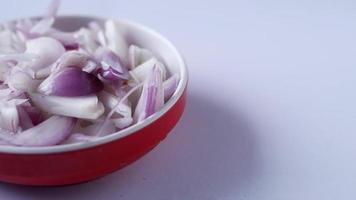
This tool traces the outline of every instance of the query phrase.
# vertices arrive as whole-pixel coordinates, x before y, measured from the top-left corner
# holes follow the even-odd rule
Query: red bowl
[[[160,141],[164,139],[171,130],[177,123],[181,116],[185,106],[186,92],[188,77],[186,66],[182,57],[175,47],[166,39],[154,31],[139,24],[124,20],[117,20],[122,29],[127,40],[131,43],[152,50],[154,54],[166,64],[168,71],[178,73],[181,77],[177,90],[163,108],[140,124],[135,125],[126,129],[91,142],[85,143],[63,145],[47,147],[24,147],[0,146],[0,181],[24,185],[51,186],[72,184],[84,182],[94,179],[120,169],[135,161],[154,148]],[[87,17],[68,16],[58,18],[56,26],[65,30],[74,30],[92,20],[97,20],[103,23],[103,19]]]

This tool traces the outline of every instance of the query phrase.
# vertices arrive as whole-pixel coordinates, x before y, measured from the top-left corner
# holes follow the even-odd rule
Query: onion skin
[[[53,76],[48,77],[47,79],[42,82],[38,89],[38,91],[46,95],[62,96],[69,97],[73,97],[90,95],[99,92],[103,89],[103,84],[96,76],[81,70],[77,68],[67,68]]]

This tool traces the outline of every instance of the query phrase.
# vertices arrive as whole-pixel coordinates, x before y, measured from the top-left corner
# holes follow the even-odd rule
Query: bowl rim
[[[157,120],[170,110],[177,102],[184,92],[188,82],[188,70],[186,66],[184,58],[174,45],[166,38],[154,30],[139,23],[126,19],[119,18],[119,19],[112,18],[108,18],[86,15],[61,15],[56,18],[64,19],[65,18],[90,19],[102,21],[102,20],[111,19],[118,22],[132,26],[152,35],[157,38],[163,43],[168,46],[173,53],[178,59],[178,66],[180,69],[180,80],[176,90],[172,96],[165,104],[162,109],[158,111],[140,123],[119,131],[118,132],[101,137],[96,140],[83,143],[64,144],[60,145],[40,147],[30,147],[10,146],[0,145],[0,154],[47,154],[62,153],[86,149],[114,141],[135,133],[140,130]],[[37,17],[27,17],[30,18],[39,18]]]

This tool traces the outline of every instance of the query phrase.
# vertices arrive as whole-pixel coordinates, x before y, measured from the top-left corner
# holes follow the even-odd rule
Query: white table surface
[[[296,0],[292,1],[274,0],[240,0],[198,1],[182,0],[173,2],[160,0],[141,1],[89,0],[65,0],[62,5],[61,14],[85,14],[128,18],[145,24],[157,30],[175,43],[185,56],[190,69],[190,79],[188,101],[183,118],[168,138],[142,159],[121,171],[89,183],[67,187],[37,188],[0,184],[0,199],[8,200],[87,199],[202,200],[287,200],[313,200],[356,199],[356,191],[356,2],[352,0]],[[1,1],[0,20],[43,13],[48,1],[43,0],[29,1]]]

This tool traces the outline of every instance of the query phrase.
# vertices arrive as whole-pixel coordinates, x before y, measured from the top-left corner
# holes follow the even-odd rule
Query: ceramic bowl
[[[153,149],[159,142],[163,140],[177,123],[182,115],[185,106],[188,77],[187,69],[184,60],[173,44],[156,32],[151,29],[136,23],[125,20],[117,20],[128,42],[150,50],[167,66],[167,70],[171,73],[178,73],[180,77],[180,81],[177,90],[171,98],[160,111],[151,116],[141,123],[91,142],[45,147],[24,147],[0,146],[0,181],[24,185],[51,186],[74,184],[89,181],[120,169],[135,161]],[[93,20],[103,23],[103,19],[94,17],[72,16],[62,16],[57,19],[55,26],[63,30],[70,31],[75,30]]]

